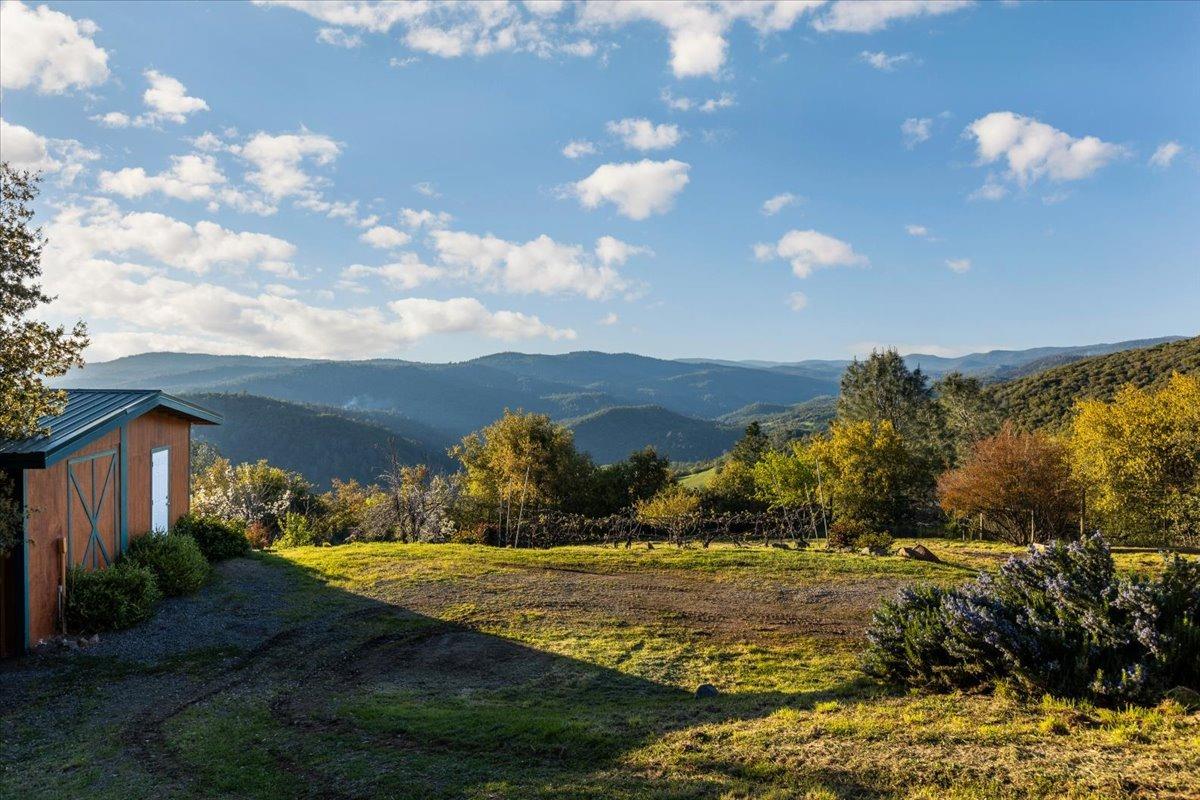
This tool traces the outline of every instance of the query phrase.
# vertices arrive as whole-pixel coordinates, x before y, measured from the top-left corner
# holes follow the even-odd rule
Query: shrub
[[[127,559],[135,565],[150,570],[155,576],[159,590],[167,597],[180,596],[193,593],[203,585],[209,574],[210,566],[194,539],[190,536],[175,532],[164,534],[146,534],[134,540],[128,548]]]
[[[972,688],[1007,680],[1027,692],[1086,698],[1103,703],[1152,702],[1173,685],[1200,686],[1200,564],[1177,557],[1167,559],[1163,569],[1155,578],[1118,577],[1106,543],[1098,536],[1069,544],[1057,543],[1008,560],[995,575],[983,573],[970,585],[940,593],[935,590],[909,590],[877,611],[868,636],[865,670],[889,682],[918,686]]]
[[[227,521],[217,517],[188,514],[179,518],[172,529],[172,533],[190,536],[195,540],[201,551],[210,562],[215,562],[249,554],[250,544],[247,537],[245,524],[241,520]]]
[[[317,527],[312,524],[306,515],[295,512],[288,512],[284,518],[280,537],[275,542],[275,546],[281,548],[288,548],[321,544],[322,540]]]
[[[246,533],[247,539],[251,547],[255,549],[262,550],[268,548],[271,544],[274,538],[271,526],[263,520],[255,520],[247,525]]]
[[[828,532],[827,548],[835,550],[849,550],[860,545],[856,544],[860,538],[876,535],[875,531],[866,523],[856,519],[840,518],[830,525]]]
[[[861,534],[854,539],[854,547],[857,549],[866,549],[876,553],[885,553],[890,549],[894,542],[893,538],[890,534],[883,532],[875,532],[870,532]]]
[[[126,560],[122,560],[107,569],[88,571],[81,567],[74,567],[68,572],[65,617],[67,629],[73,633],[90,633],[127,628],[153,616],[154,606],[162,598],[155,576],[150,570]]]
[[[491,544],[497,533],[495,526],[487,523],[479,523],[471,527],[456,529],[451,535],[450,542],[462,544]]]

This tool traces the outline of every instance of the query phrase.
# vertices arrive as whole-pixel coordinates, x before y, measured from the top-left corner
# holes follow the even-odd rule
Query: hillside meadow
[[[170,798],[227,797],[262,798],[633,798],[1185,798],[1200,795],[1200,715],[1169,701],[1152,708],[1108,709],[1014,693],[929,695],[891,690],[868,679],[857,669],[863,630],[879,600],[912,581],[951,585],[1002,562],[1017,549],[996,543],[926,540],[944,564],[840,553],[731,546],[606,548],[590,546],[516,550],[473,546],[384,543],[297,548],[222,563],[216,579],[197,596],[168,602],[152,621],[77,653],[55,652],[0,666],[1,795],[17,797]],[[1122,552],[1116,556],[1121,570],[1149,572],[1159,561],[1153,552]],[[694,690],[707,682],[720,693],[699,699]]]

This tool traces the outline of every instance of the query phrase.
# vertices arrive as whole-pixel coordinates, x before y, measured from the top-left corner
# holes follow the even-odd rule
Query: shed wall
[[[169,520],[171,525],[189,509],[190,495],[189,456],[190,422],[166,411],[153,410],[131,421],[127,426],[128,470],[129,481],[127,503],[128,534],[130,541],[151,530],[151,454],[154,449],[170,447]]]

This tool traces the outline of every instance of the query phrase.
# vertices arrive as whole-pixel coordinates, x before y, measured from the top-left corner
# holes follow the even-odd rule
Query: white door
[[[161,533],[167,531],[169,524],[169,449],[165,448],[152,451],[151,480],[151,525],[152,531]]]

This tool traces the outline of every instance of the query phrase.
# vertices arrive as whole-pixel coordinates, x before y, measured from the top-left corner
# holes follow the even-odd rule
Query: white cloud
[[[808,306],[808,298],[803,292],[792,292],[787,299],[787,304],[792,310],[797,312],[802,310]]]
[[[1088,177],[1104,166],[1127,153],[1126,148],[1102,141],[1094,136],[1077,138],[1032,118],[1005,111],[991,113],[971,123],[964,134],[975,137],[979,164],[991,164],[1003,158],[1008,168],[1006,176],[1024,188],[1044,177],[1055,182],[1073,181]]]
[[[923,16],[938,16],[955,12],[972,5],[971,0],[837,0],[812,22],[817,31],[829,32],[872,33],[883,29],[894,21]]]
[[[602,264],[606,266],[623,266],[632,255],[652,255],[650,248],[642,246],[632,245],[610,236],[606,235],[597,239],[595,247],[595,254]]]
[[[415,253],[403,253],[397,261],[377,266],[354,264],[342,271],[342,277],[351,279],[366,276],[375,276],[381,278],[394,287],[408,290],[430,282],[442,279],[445,275],[444,270],[423,263]]]
[[[597,152],[596,147],[592,142],[585,140],[571,140],[567,145],[562,148],[562,155],[570,159],[574,159],[589,155],[593,155]]]
[[[1167,141],[1159,146],[1154,152],[1149,160],[1149,164],[1160,169],[1164,169],[1170,166],[1174,159],[1182,152],[1183,148],[1177,141]]]
[[[908,118],[900,126],[904,146],[909,149],[913,149],[916,145],[928,140],[931,136],[933,120],[929,118]]]
[[[360,240],[374,248],[383,249],[396,249],[409,243],[412,238],[409,234],[389,226],[379,225],[369,229],[360,236]]]
[[[437,198],[441,196],[434,184],[428,181],[424,181],[413,184],[412,188],[419,193],[428,197]]]
[[[225,149],[225,144],[221,138],[212,132],[206,131],[199,136],[187,140],[198,150],[208,152],[216,152]]]
[[[926,226],[913,224],[910,224],[905,227],[906,232],[911,236],[921,238],[925,238],[929,236],[929,232]]]
[[[673,124],[655,124],[644,118],[628,118],[618,121],[608,121],[606,128],[610,134],[620,137],[626,147],[643,151],[665,149],[675,146],[681,139],[679,128]]]
[[[603,326],[612,326],[619,323],[619,315],[614,312],[609,312],[601,318],[597,323]]]
[[[155,70],[147,70],[144,74],[150,85],[143,95],[143,101],[149,110],[142,118],[147,124],[155,124],[163,120],[178,124],[186,122],[188,115],[210,108],[203,99],[187,95],[186,87],[178,80]]]
[[[123,128],[128,127],[133,124],[133,120],[129,115],[122,112],[114,111],[90,117],[90,119],[107,128]]]
[[[865,50],[860,53],[860,60],[878,70],[888,72],[894,71],[897,66],[914,61],[913,57],[909,52],[896,55],[890,55],[882,51],[873,52]]]
[[[130,198],[136,198],[155,192],[180,200],[197,200],[214,198],[217,188],[227,180],[218,167],[214,158],[208,155],[191,154],[183,156],[173,156],[171,169],[156,175],[148,175],[143,168],[125,168],[116,172],[102,171],[98,178],[100,191]]]
[[[855,252],[850,244],[814,230],[790,230],[775,244],[758,244],[753,248],[757,258],[764,261],[779,258],[789,261],[794,274],[800,278],[808,277],[814,269],[844,266],[863,266],[869,263],[868,259]]]
[[[438,230],[431,233],[431,243],[441,265],[452,271],[452,277],[481,285],[490,290],[518,293],[575,294],[594,300],[605,299],[615,294],[629,291],[634,287],[615,269],[636,249],[609,237],[599,240],[595,254],[590,254],[580,245],[560,244],[544,234],[525,243],[515,243],[490,235],[483,236],[461,231]]]
[[[341,152],[340,145],[330,137],[303,130],[294,134],[273,135],[261,132],[257,133],[245,144],[233,149],[237,154],[252,165],[253,169],[245,177],[274,201],[291,196],[313,196],[320,181],[301,168],[308,162],[322,167],[331,164]]]
[[[70,184],[85,169],[86,163],[99,158],[99,153],[86,148],[75,139],[55,139],[44,137],[25,127],[0,118],[0,151],[5,159],[15,168],[57,175],[64,184]]]
[[[363,40],[361,36],[347,32],[340,28],[324,27],[319,29],[316,37],[318,42],[344,48],[351,49],[359,47],[363,45]]]
[[[434,212],[427,209],[417,210],[409,208],[402,208],[399,213],[399,219],[406,227],[413,228],[427,227],[432,229],[444,227],[452,220],[451,215],[445,212]]]
[[[795,203],[799,199],[796,195],[790,192],[785,192],[776,195],[763,202],[761,212],[765,215],[772,216],[778,213],[784,208]]]
[[[1008,193],[1007,187],[1002,184],[993,173],[989,172],[984,184],[968,196],[968,200],[973,201],[997,201],[1004,198]]]
[[[102,255],[112,255],[124,257],[146,257],[171,267],[202,275],[216,265],[236,268],[267,262],[288,262],[295,255],[295,247],[291,243],[268,234],[232,231],[210,221],[201,221],[191,225],[158,212],[138,212],[122,214],[111,201],[96,200],[90,207],[69,207],[60,213],[47,229],[48,238],[53,233],[55,252],[63,255],[68,271],[72,258],[81,262]]]
[[[573,184],[571,190],[585,208],[594,209],[605,201],[614,204],[619,212],[630,219],[642,220],[654,214],[663,214],[670,210],[676,197],[688,183],[690,165],[676,160],[656,161],[646,159],[638,162],[605,164],[596,169],[590,176]]]
[[[192,270],[200,266],[188,254],[212,263],[241,264],[272,253],[291,255],[291,246],[279,240],[247,239],[206,222],[192,226],[155,214],[119,214],[111,204],[100,200],[89,207],[65,207],[47,227],[48,242],[42,259],[47,285],[57,297],[48,311],[65,319],[86,318],[93,324],[89,358],[97,359],[161,349],[224,353],[247,353],[336,358],[359,358],[393,354],[421,338],[440,333],[471,333],[508,340],[527,337],[574,338],[574,331],[547,326],[536,317],[509,311],[491,311],[470,297],[442,301],[408,297],[385,306],[333,308],[308,305],[294,297],[294,291],[271,283],[264,292],[247,292],[187,276],[175,276],[151,264],[105,258],[147,256],[152,260]]]
[[[971,270],[971,260],[966,258],[960,259],[948,259],[944,262],[948,268],[954,272],[961,274]]]
[[[41,94],[57,94],[73,88],[87,88],[105,82],[109,75],[107,52],[95,44],[92,37],[100,30],[95,23],[86,19],[78,20],[44,5],[31,8],[19,0],[5,0],[0,6],[0,87],[7,89],[33,88]]]
[[[701,100],[696,100],[685,96],[677,97],[672,94],[669,89],[663,89],[660,96],[669,109],[677,111],[685,111],[697,110],[707,114],[715,111],[732,107],[736,104],[735,96],[728,92],[722,92],[719,96]]]
[[[543,323],[538,317],[511,311],[490,312],[478,299],[461,297],[442,301],[422,298],[408,298],[390,303],[387,307],[399,317],[399,325],[404,337],[410,340],[420,339],[435,333],[474,332],[502,340],[510,340],[544,337],[554,340],[577,338],[573,329],[557,329]]]

